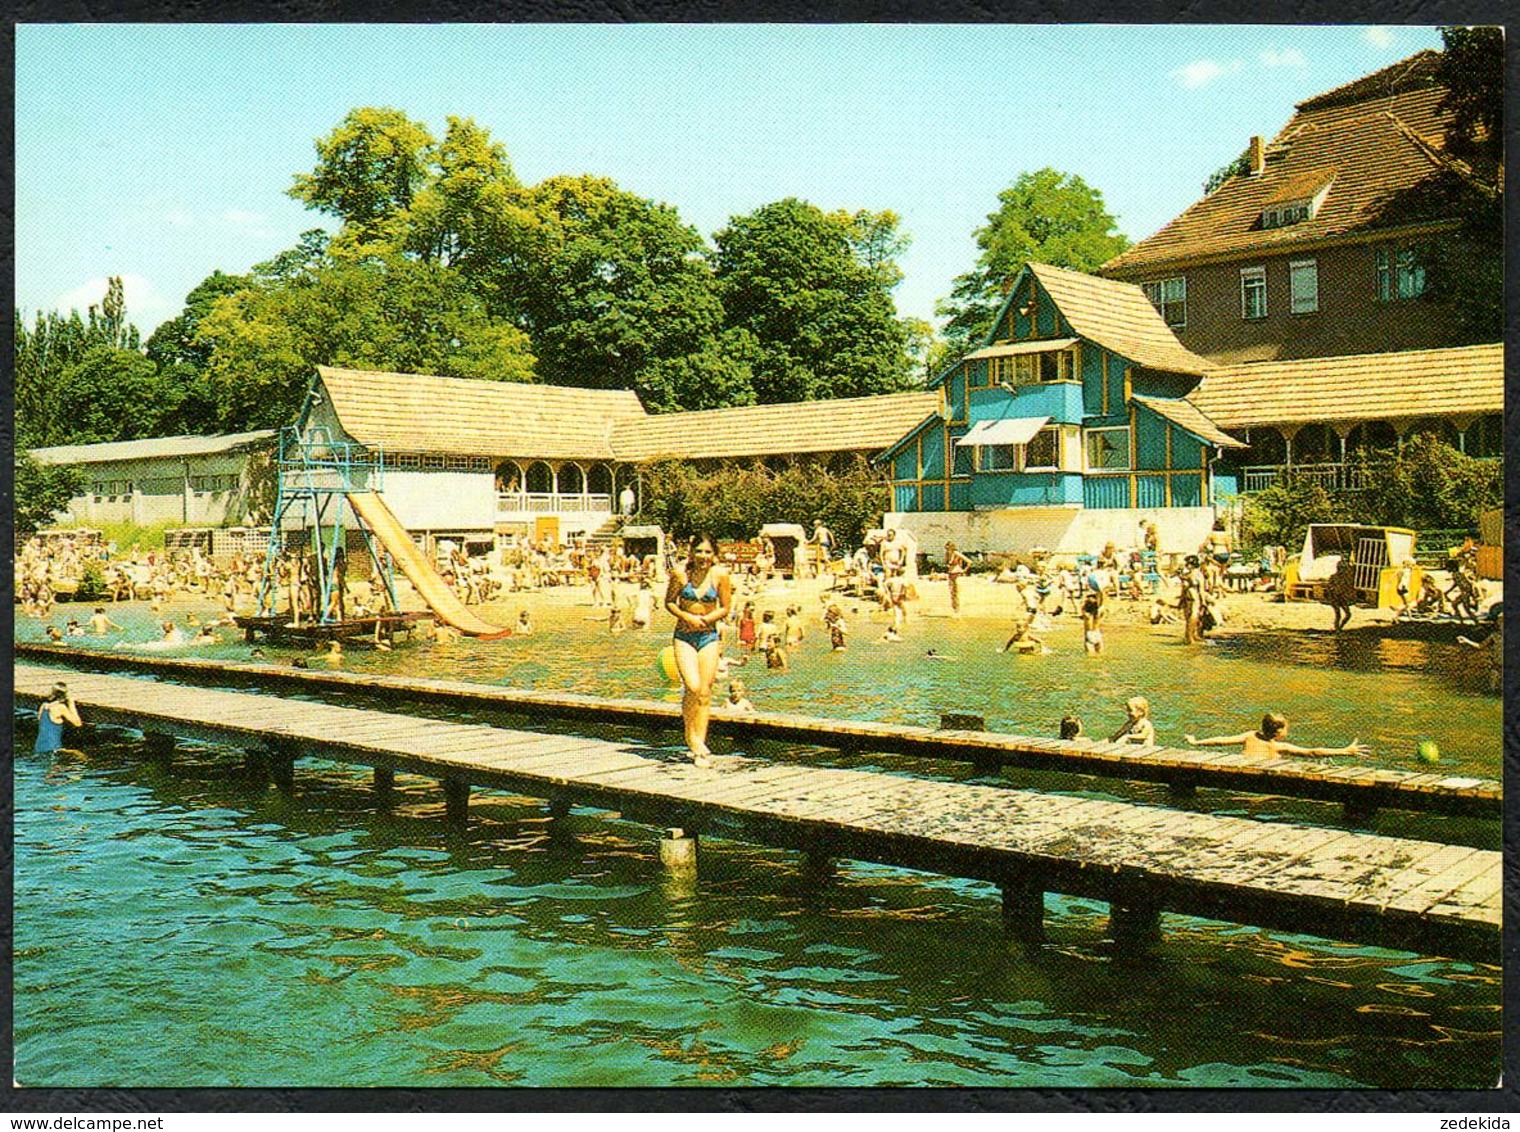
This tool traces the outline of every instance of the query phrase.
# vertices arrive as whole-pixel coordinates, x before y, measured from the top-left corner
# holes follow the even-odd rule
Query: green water
[[[1002,938],[997,893],[985,885],[849,862],[822,893],[803,885],[795,854],[737,842],[705,840],[698,887],[673,888],[660,871],[653,832],[594,811],[574,811],[570,837],[552,837],[537,803],[496,793],[477,796],[466,833],[448,834],[435,784],[402,776],[393,812],[377,813],[367,775],[329,764],[303,762],[294,799],[243,778],[236,752],[182,746],[171,769],[156,768],[133,738],[102,733],[83,755],[15,759],[15,1077],[22,1085],[845,1085],[1477,1087],[1499,1074],[1499,970],[1168,914],[1162,952],[1139,967],[1114,962],[1103,939],[1104,904],[1048,896],[1049,946],[1032,959],[1012,956]],[[850,650],[834,655],[810,638],[787,674],[741,669],[758,707],[929,723],[944,709],[985,713],[990,726],[1045,734],[1070,710],[1095,733],[1117,725],[1127,695],[1149,695],[1163,743],[1183,732],[1243,731],[1267,707],[1288,713],[1300,743],[1341,743],[1359,734],[1381,765],[1412,767],[1417,740],[1432,735],[1455,772],[1497,775],[1501,711],[1471,653],[1447,646],[1293,633],[1268,645],[1241,637],[1192,650],[1139,628],[1110,627],[1108,656],[1082,656],[1072,626],[1052,632],[1047,657],[997,657],[1000,626],[919,619],[904,644],[874,644],[881,624],[859,616]],[[654,661],[663,633],[606,634],[569,609],[540,615],[538,636],[489,644],[466,641],[352,655],[344,668],[652,697],[671,695]],[[1199,808],[1309,821],[1334,819],[1327,808],[1201,792]],[[788,748],[777,754],[972,779],[972,771]],[[1378,831],[1444,836],[1455,824],[1381,814]],[[1145,797],[1146,788],[1049,777],[1038,785]],[[140,641],[152,635],[145,610],[112,611]],[[1498,830],[1470,822],[1459,839],[1491,845]],[[241,642],[201,652],[247,658]],[[925,661],[928,647],[956,659]]]

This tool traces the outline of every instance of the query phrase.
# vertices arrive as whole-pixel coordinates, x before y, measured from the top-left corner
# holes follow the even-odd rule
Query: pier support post
[[[1002,900],[1002,915],[1004,928],[1016,943],[1026,950],[1037,948],[1045,942],[1044,915],[1044,887],[1032,877],[1016,876],[1006,880],[1001,884]]]
[[[388,808],[392,804],[394,793],[395,771],[389,767],[375,766],[373,770],[373,782],[378,804],[383,807]]]
[[[451,825],[463,825],[467,821],[470,787],[468,782],[458,778],[451,777],[441,780],[445,797],[446,817]]]
[[[806,882],[810,887],[819,888],[829,885],[835,877],[834,859],[821,849],[804,849],[802,857],[802,870]]]
[[[673,827],[667,829],[659,844],[659,856],[661,864],[672,878],[695,879],[698,865],[698,841],[695,834],[689,834],[683,828]]]
[[[294,771],[295,761],[293,753],[276,749],[267,753],[265,760],[270,779],[283,794],[293,794],[295,789]]]
[[[562,795],[548,799],[549,830],[550,836],[561,836],[567,832],[567,821],[571,806],[569,798]]]
[[[159,762],[166,764],[172,761],[174,751],[176,743],[175,737],[171,734],[159,732],[144,732],[143,738],[148,750],[149,757]]]
[[[1122,903],[1117,899],[1110,904],[1109,936],[1114,941],[1117,956],[1121,958],[1139,957],[1155,949],[1161,943],[1160,906],[1151,898],[1127,898]]]

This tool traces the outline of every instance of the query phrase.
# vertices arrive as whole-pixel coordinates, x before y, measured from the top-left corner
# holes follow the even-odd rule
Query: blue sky
[[[237,273],[293,244],[301,230],[330,224],[285,195],[293,175],[314,165],[314,143],[356,105],[396,106],[441,136],[447,114],[473,118],[505,146],[518,176],[529,184],[558,173],[599,173],[638,194],[668,203],[707,238],[733,215],[794,195],[826,208],[895,210],[911,240],[896,297],[901,313],[925,317],[975,259],[974,232],[1020,172],[1048,166],[1079,175],[1102,193],[1121,230],[1135,240],[1150,234],[1198,197],[1209,173],[1238,154],[1252,134],[1272,135],[1287,121],[1296,102],[1440,42],[1435,27],[1037,25],[126,25],[20,25],[16,35],[16,302],[25,315],[97,303],[109,274],[124,276],[129,317],[145,333],[180,310],[185,294],[214,269]]]

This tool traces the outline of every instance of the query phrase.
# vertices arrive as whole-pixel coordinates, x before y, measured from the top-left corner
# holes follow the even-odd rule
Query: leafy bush
[[[102,600],[108,594],[101,563],[97,560],[90,560],[85,563],[82,575],[74,596],[77,601],[86,602]]]
[[[801,523],[811,534],[812,523],[820,518],[833,532],[839,545],[858,545],[866,531],[876,526],[891,501],[887,479],[864,458],[855,457],[834,466],[824,460],[801,460],[777,471],[760,463],[727,466],[706,470],[687,462],[673,460],[658,462],[643,469],[643,516],[679,540],[705,530],[724,540],[751,539],[765,522]]]
[[[1364,522],[1423,530],[1475,528],[1480,512],[1503,503],[1503,463],[1470,457],[1435,437],[1418,433],[1406,440],[1401,451],[1386,449],[1360,453],[1359,458],[1366,487],[1359,497],[1357,509]]]
[[[1245,547],[1252,550],[1277,545],[1294,548],[1301,544],[1308,526],[1312,523],[1356,521],[1345,498],[1333,495],[1317,482],[1289,475],[1281,477],[1267,489],[1246,498],[1242,520],[1242,536]]]
[[[1503,470],[1501,462],[1473,459],[1435,437],[1418,433],[1405,441],[1402,451],[1391,448],[1358,452],[1355,459],[1356,473],[1365,487],[1357,493],[1332,494],[1315,482],[1287,473],[1269,488],[1246,499],[1242,527],[1243,540],[1248,549],[1268,545],[1299,546],[1309,523],[1348,522],[1405,527],[1417,530],[1459,530],[1475,527],[1480,512],[1503,503]]]

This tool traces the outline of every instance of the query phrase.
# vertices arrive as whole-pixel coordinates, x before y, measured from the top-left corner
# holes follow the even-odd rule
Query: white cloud
[[[172,207],[165,217],[170,225],[177,228],[192,228],[195,223],[195,218],[188,210],[178,207]]]
[[[1282,51],[1271,49],[1264,50],[1260,54],[1260,60],[1263,65],[1269,68],[1289,66],[1296,67],[1307,67],[1307,61],[1301,52],[1293,48],[1289,48]]]
[[[179,304],[158,292],[150,280],[141,274],[126,273],[121,276],[126,310],[126,321],[138,327],[144,339],[163,321],[179,313]],[[76,309],[83,315],[91,305],[100,306],[107,292],[108,280],[102,276],[89,280],[55,297],[51,304],[53,309],[65,314]]]
[[[1363,33],[1363,37],[1366,42],[1373,47],[1380,50],[1386,50],[1392,46],[1395,38],[1392,29],[1382,26],[1368,26]]]
[[[1233,60],[1225,65],[1211,59],[1198,59],[1190,62],[1169,72],[1184,88],[1194,89],[1204,86],[1228,73],[1239,72],[1242,68],[1241,60]]]
[[[269,238],[278,235],[270,225],[266,216],[261,212],[236,209],[228,209],[222,213],[223,220],[233,227],[248,235],[260,238]]]

